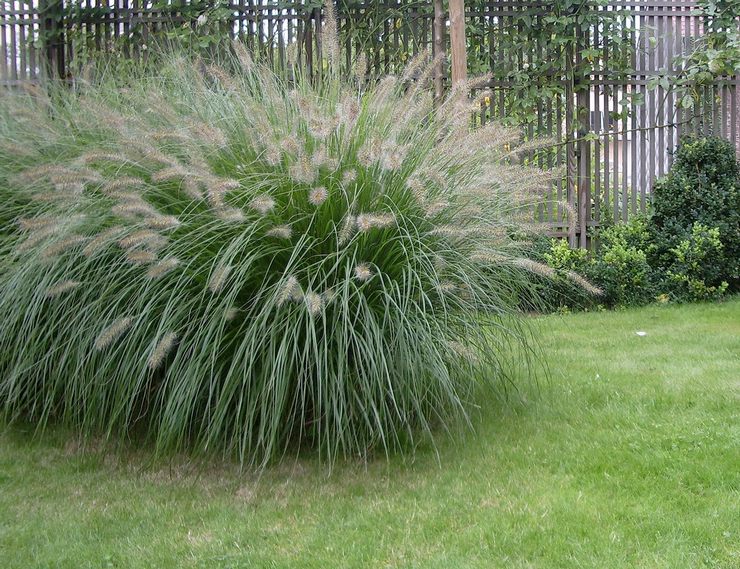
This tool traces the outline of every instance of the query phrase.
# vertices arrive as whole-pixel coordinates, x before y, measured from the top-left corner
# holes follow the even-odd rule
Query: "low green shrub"
[[[691,277],[705,282],[707,287],[719,290],[727,280],[729,289],[735,291],[740,283],[740,166],[732,143],[720,138],[708,137],[704,138],[684,138],[679,145],[669,174],[656,182],[653,192],[652,208],[649,229],[654,247],[650,253],[650,264],[658,269],[667,271],[676,261],[675,250],[687,241],[692,241],[696,222],[707,228],[716,228],[722,247],[722,254],[717,253],[712,256],[715,264],[708,273]],[[702,264],[706,269],[711,267],[707,264]]]
[[[723,280],[726,264],[719,229],[706,227],[699,222],[695,222],[690,236],[682,241],[674,248],[670,250],[672,256],[670,264],[665,270],[666,279],[665,284],[666,292],[670,294],[673,299],[679,301],[691,301],[714,300],[721,298],[728,289],[728,282]]]
[[[608,306],[622,306],[641,305],[651,302],[655,295],[653,276],[653,271],[648,262],[649,236],[645,219],[641,217],[636,217],[628,223],[615,224],[598,233],[598,252],[593,257],[585,272],[589,279],[603,289],[602,302]]]
[[[365,85],[363,68],[353,78],[339,78],[330,28],[325,39],[329,61],[320,81],[297,75],[291,84],[252,60],[242,47],[222,66],[176,58],[156,71],[123,78],[109,77],[46,97],[41,92],[9,97],[0,106],[0,217],[15,224],[0,236],[0,255],[8,267],[0,275],[0,403],[8,420],[63,421],[83,432],[122,437],[139,431],[161,450],[186,448],[238,456],[243,463],[261,465],[300,444],[316,448],[325,459],[410,448],[419,437],[465,421],[478,390],[505,386],[532,354],[527,328],[517,314],[517,301],[543,266],[526,259],[521,243],[512,239],[551,174],[516,165],[518,136],[494,123],[471,132],[469,125],[471,79],[436,107],[425,84],[434,64],[423,56],[413,61],[405,74]]]
[[[567,311],[572,308],[585,309],[595,306],[602,293],[601,289],[593,284],[584,276],[590,263],[590,258],[585,250],[570,248],[566,240],[550,238],[544,235],[529,236],[533,244],[529,252],[532,262],[533,278],[532,287],[521,291],[519,301],[522,310],[540,312]]]
[[[657,181],[649,215],[633,217],[629,222],[605,226],[595,233],[596,250],[588,254],[584,251],[571,250],[565,240],[552,240],[534,254],[560,276],[564,270],[573,271],[586,277],[604,292],[599,298],[564,294],[562,278],[541,284],[547,309],[553,310],[563,306],[574,308],[592,308],[595,301],[610,307],[641,305],[657,299],[681,302],[719,299],[727,293],[738,290],[740,263],[740,163],[736,160],[734,147],[726,139],[711,138],[686,138],[679,145],[675,162],[668,176]]]

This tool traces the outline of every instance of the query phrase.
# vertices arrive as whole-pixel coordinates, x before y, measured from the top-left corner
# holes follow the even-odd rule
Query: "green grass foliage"
[[[173,56],[156,68],[77,82],[73,88],[8,95],[0,108],[0,217],[3,223],[0,246],[0,403],[8,420],[25,419],[41,427],[54,420],[82,431],[116,437],[137,433],[160,450],[190,449],[236,456],[244,464],[260,466],[291,448],[313,447],[325,458],[407,449],[427,434],[465,423],[478,390],[509,382],[511,370],[532,355],[529,334],[516,315],[517,298],[542,266],[522,258],[521,242],[510,237],[526,229],[530,207],[551,175],[516,164],[524,148],[511,130],[492,124],[472,131],[469,125],[473,80],[454,89],[436,107],[427,85],[434,63],[422,54],[404,73],[366,85],[361,60],[354,78],[339,77],[330,21],[324,74],[316,80],[296,72],[290,81],[254,61],[240,44],[222,65]]]

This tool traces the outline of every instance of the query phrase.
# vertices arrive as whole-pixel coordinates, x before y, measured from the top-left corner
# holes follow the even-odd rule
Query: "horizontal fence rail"
[[[577,48],[566,54],[566,64],[580,65],[583,52],[601,63],[576,83],[560,70],[543,76],[555,90],[537,101],[533,116],[523,125],[527,137],[552,136],[559,144],[533,158],[543,166],[563,166],[567,175],[551,189],[550,203],[558,205],[540,207],[535,214],[552,235],[568,237],[572,245],[588,246],[590,232],[607,222],[624,221],[645,210],[655,180],[668,172],[678,140],[686,134],[712,134],[733,140],[740,156],[740,78],[727,78],[705,87],[693,109],[679,108],[675,92],[664,85],[652,86],[656,77],[679,73],[673,60],[689,51],[704,32],[702,19],[695,14],[694,0],[612,0],[608,5],[590,4],[589,10],[607,12],[629,47],[627,66],[613,64],[623,55],[598,24],[577,31]],[[242,39],[251,49],[274,61],[284,62],[292,54],[311,68],[320,64],[322,48],[322,10],[320,1],[241,0],[221,3],[184,0],[0,0],[0,84],[10,87],[50,75],[69,79],[75,62],[97,51],[107,51],[131,58],[142,58],[159,35],[185,26],[195,29],[215,13],[222,15],[216,24],[220,34]],[[446,21],[436,23],[433,0],[338,1],[337,12],[345,65],[350,66],[360,52],[366,55],[370,75],[396,72],[414,55],[426,49],[433,52],[450,49]],[[528,68],[533,54],[547,54],[546,40],[537,39],[528,45],[510,45],[511,29],[520,26],[524,15],[533,26],[545,25],[552,5],[538,0],[480,0],[467,2],[466,22],[471,61],[478,63],[474,71],[492,71],[491,94],[483,103],[477,120],[511,120],[516,111],[516,76]],[[439,80],[449,81],[447,69]]]

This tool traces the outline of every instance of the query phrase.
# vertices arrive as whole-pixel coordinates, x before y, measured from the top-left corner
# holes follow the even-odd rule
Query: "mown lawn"
[[[340,465],[329,478],[313,461],[290,462],[257,479],[221,465],[194,474],[182,459],[167,467],[146,467],[138,453],[121,462],[109,453],[78,453],[60,432],[35,443],[17,427],[0,437],[0,567],[132,567],[356,567],[505,568],[643,567],[647,568],[740,567],[740,299],[720,305],[662,306],[623,312],[553,316],[537,319],[552,374],[538,395],[508,406],[493,402],[486,406],[475,437],[440,444],[439,455],[422,449],[413,460]]]

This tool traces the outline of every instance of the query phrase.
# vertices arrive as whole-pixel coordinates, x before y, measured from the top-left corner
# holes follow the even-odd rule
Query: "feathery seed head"
[[[360,84],[364,83],[367,75],[367,58],[364,52],[363,52],[357,57],[354,68],[354,73],[355,77]]]
[[[154,217],[159,213],[149,204],[142,199],[131,199],[127,198],[111,208],[112,213],[117,216],[122,218],[131,220],[141,217]]]
[[[122,248],[127,249],[140,246],[146,246],[153,249],[162,242],[163,236],[156,232],[151,230],[139,230],[123,238],[119,242],[119,244]]]
[[[328,192],[325,187],[319,187],[312,189],[309,195],[309,202],[313,205],[318,207],[325,202],[328,196]]]
[[[173,229],[179,227],[181,224],[177,217],[169,215],[156,215],[146,219],[145,223],[150,229],[163,230]]]
[[[333,302],[337,295],[336,289],[330,287],[325,290],[321,295],[323,299],[324,303],[324,308]]]
[[[131,327],[133,320],[131,317],[126,317],[122,318],[119,318],[101,332],[94,342],[94,346],[95,350],[100,351],[104,350],[118,339]]]
[[[345,218],[341,229],[338,235],[338,244],[342,245],[349,241],[354,233],[356,225],[356,218],[348,213]]]
[[[426,187],[417,174],[413,174],[406,180],[406,186],[413,194],[419,202],[423,202],[426,197]]]
[[[182,180],[182,188],[185,193],[192,199],[197,201],[203,198],[203,195],[201,189],[201,181],[194,177],[188,177]]]
[[[217,209],[225,207],[224,197],[224,193],[214,188],[208,188],[206,191],[206,198],[208,202],[211,207]]]
[[[449,202],[445,201],[438,201],[428,205],[425,209],[425,213],[427,217],[433,217],[441,213],[449,206]]]
[[[367,139],[357,153],[357,160],[363,167],[369,168],[378,162],[380,154],[380,142],[376,139]]]
[[[33,201],[44,203],[54,203],[58,204],[67,202],[68,203],[74,203],[78,195],[71,193],[56,190],[52,191],[44,191],[32,194]]]
[[[288,225],[281,225],[272,228],[266,232],[266,235],[270,237],[275,237],[283,239],[289,239],[292,235],[292,228]]]
[[[283,152],[287,154],[294,156],[300,154],[301,148],[294,135],[292,135],[283,139],[280,143],[280,147]]]
[[[237,91],[237,87],[235,82],[233,79],[224,69],[217,65],[213,64],[207,64],[206,69],[211,78],[216,80],[225,91]]]
[[[381,165],[384,170],[398,170],[402,165],[406,155],[408,148],[404,146],[400,146],[395,144],[392,144],[383,151],[381,155]]]
[[[332,68],[338,67],[341,63],[340,56],[339,38],[333,0],[325,0],[324,5],[324,10],[325,14],[324,21],[323,45],[325,46],[329,63]]]
[[[359,115],[360,108],[356,98],[352,95],[347,95],[340,103],[337,110],[337,115],[339,123],[343,124],[347,129],[351,129],[354,125]]]
[[[586,279],[577,273],[573,271],[567,271],[566,274],[569,280],[570,280],[579,286],[584,290],[590,294],[596,296],[601,296],[604,292],[602,289],[594,285]]]
[[[114,226],[100,233],[96,236],[84,247],[82,252],[85,257],[90,257],[102,250],[107,246],[119,235],[125,230],[122,226]]]
[[[299,183],[310,183],[315,180],[317,171],[312,162],[306,155],[302,154],[298,158],[298,159],[289,169],[289,176]]]
[[[42,250],[41,254],[42,258],[48,259],[52,259],[87,241],[87,237],[79,235],[72,235],[51,244]]]
[[[442,224],[430,231],[430,235],[435,235],[455,239],[461,239],[481,232],[479,228],[463,227],[447,224]]]
[[[157,163],[166,165],[174,169],[180,169],[181,167],[179,163],[173,158],[162,152],[156,148],[151,146],[146,146],[141,149],[142,156],[147,159]]]
[[[248,72],[252,72],[254,68],[254,63],[252,58],[243,43],[237,40],[232,40],[232,46],[243,71]]]
[[[38,166],[26,169],[18,175],[17,182],[19,185],[28,184],[44,179],[48,179],[50,175],[60,172],[67,172],[68,170],[64,167],[54,164],[43,164]]]
[[[277,295],[277,305],[281,306],[286,302],[290,300],[295,301],[300,301],[303,297],[303,292],[297,278],[291,275],[282,284]]]
[[[117,198],[121,197],[122,193],[125,195],[131,190],[135,188],[140,188],[146,184],[143,179],[127,176],[107,181],[101,186],[102,193],[111,197]]]
[[[63,185],[67,184],[72,185],[78,185],[83,186],[87,183],[92,182],[102,182],[102,175],[95,170],[88,168],[78,168],[76,169],[63,169],[56,172],[50,173],[48,177],[50,182],[55,185]]]
[[[527,258],[516,258],[511,261],[514,266],[521,268],[535,274],[548,278],[554,278],[557,274],[555,270],[547,265]]]
[[[336,158],[330,157],[326,148],[321,146],[320,148],[316,149],[311,156],[311,164],[315,171],[323,167],[332,172],[339,168],[339,162]]]
[[[30,250],[48,238],[56,234],[62,228],[57,224],[53,224],[48,226],[32,230],[24,241],[18,245],[16,251],[20,253]]]
[[[354,269],[355,277],[359,280],[364,282],[369,280],[373,276],[373,272],[367,264],[363,263],[357,265]]]
[[[480,251],[472,254],[470,258],[474,261],[487,264],[498,264],[506,262],[508,258],[500,253]]]
[[[253,209],[258,212],[262,215],[265,215],[272,210],[275,206],[275,202],[273,198],[266,194],[263,194],[256,197],[250,202],[249,206]]]
[[[181,180],[189,175],[188,173],[183,167],[178,165],[179,166],[167,167],[162,169],[152,174],[151,177],[152,182],[159,182],[177,180]]]
[[[81,283],[77,281],[71,280],[64,280],[51,287],[47,289],[46,294],[46,298],[54,298],[74,289],[78,287]]]
[[[190,126],[190,132],[196,139],[206,144],[220,148],[225,147],[228,143],[227,137],[221,129],[208,124],[199,120],[190,120],[188,122]]]
[[[170,258],[166,258],[150,266],[147,271],[146,276],[151,279],[156,279],[162,277],[170,272],[179,265],[179,260],[171,257]]]
[[[208,287],[213,294],[217,294],[222,291],[225,284],[232,270],[232,266],[221,264],[219,264],[213,272],[209,280]]]
[[[149,369],[153,371],[159,368],[174,346],[177,340],[177,335],[171,331],[162,336],[160,340],[158,341],[147,362]]]
[[[353,169],[345,171],[342,177],[342,184],[346,186],[352,183],[356,180],[357,176],[357,171]]]
[[[456,356],[461,357],[472,362],[477,361],[478,357],[475,351],[463,344],[459,342],[455,341],[448,341],[447,343],[448,345]]]
[[[309,292],[305,294],[305,298],[306,305],[311,315],[315,316],[323,312],[324,306],[324,300],[321,294],[313,292]]]
[[[220,193],[224,194],[229,191],[238,189],[242,186],[238,180],[230,179],[217,179],[215,183],[211,185],[211,189]]]
[[[125,164],[130,161],[127,157],[121,154],[110,153],[98,151],[91,151],[83,154],[75,160],[76,164],[85,165],[93,163],[106,163]]]
[[[217,209],[215,213],[218,218],[228,223],[239,223],[244,222],[246,218],[244,213],[241,209],[233,207],[228,206],[224,206]]]
[[[50,217],[37,217],[33,218],[18,218],[17,223],[18,227],[23,231],[31,231],[49,227],[58,224],[59,219]]]
[[[128,262],[135,265],[139,265],[152,263],[158,259],[156,253],[147,250],[131,249],[126,252],[125,257]]]
[[[57,192],[67,194],[67,195],[78,196],[84,192],[85,186],[83,183],[75,182],[54,182],[54,187]]]
[[[390,213],[382,213],[380,214],[361,214],[357,216],[356,221],[357,228],[362,232],[366,232],[374,228],[385,228],[393,226],[397,220],[394,215]]]

